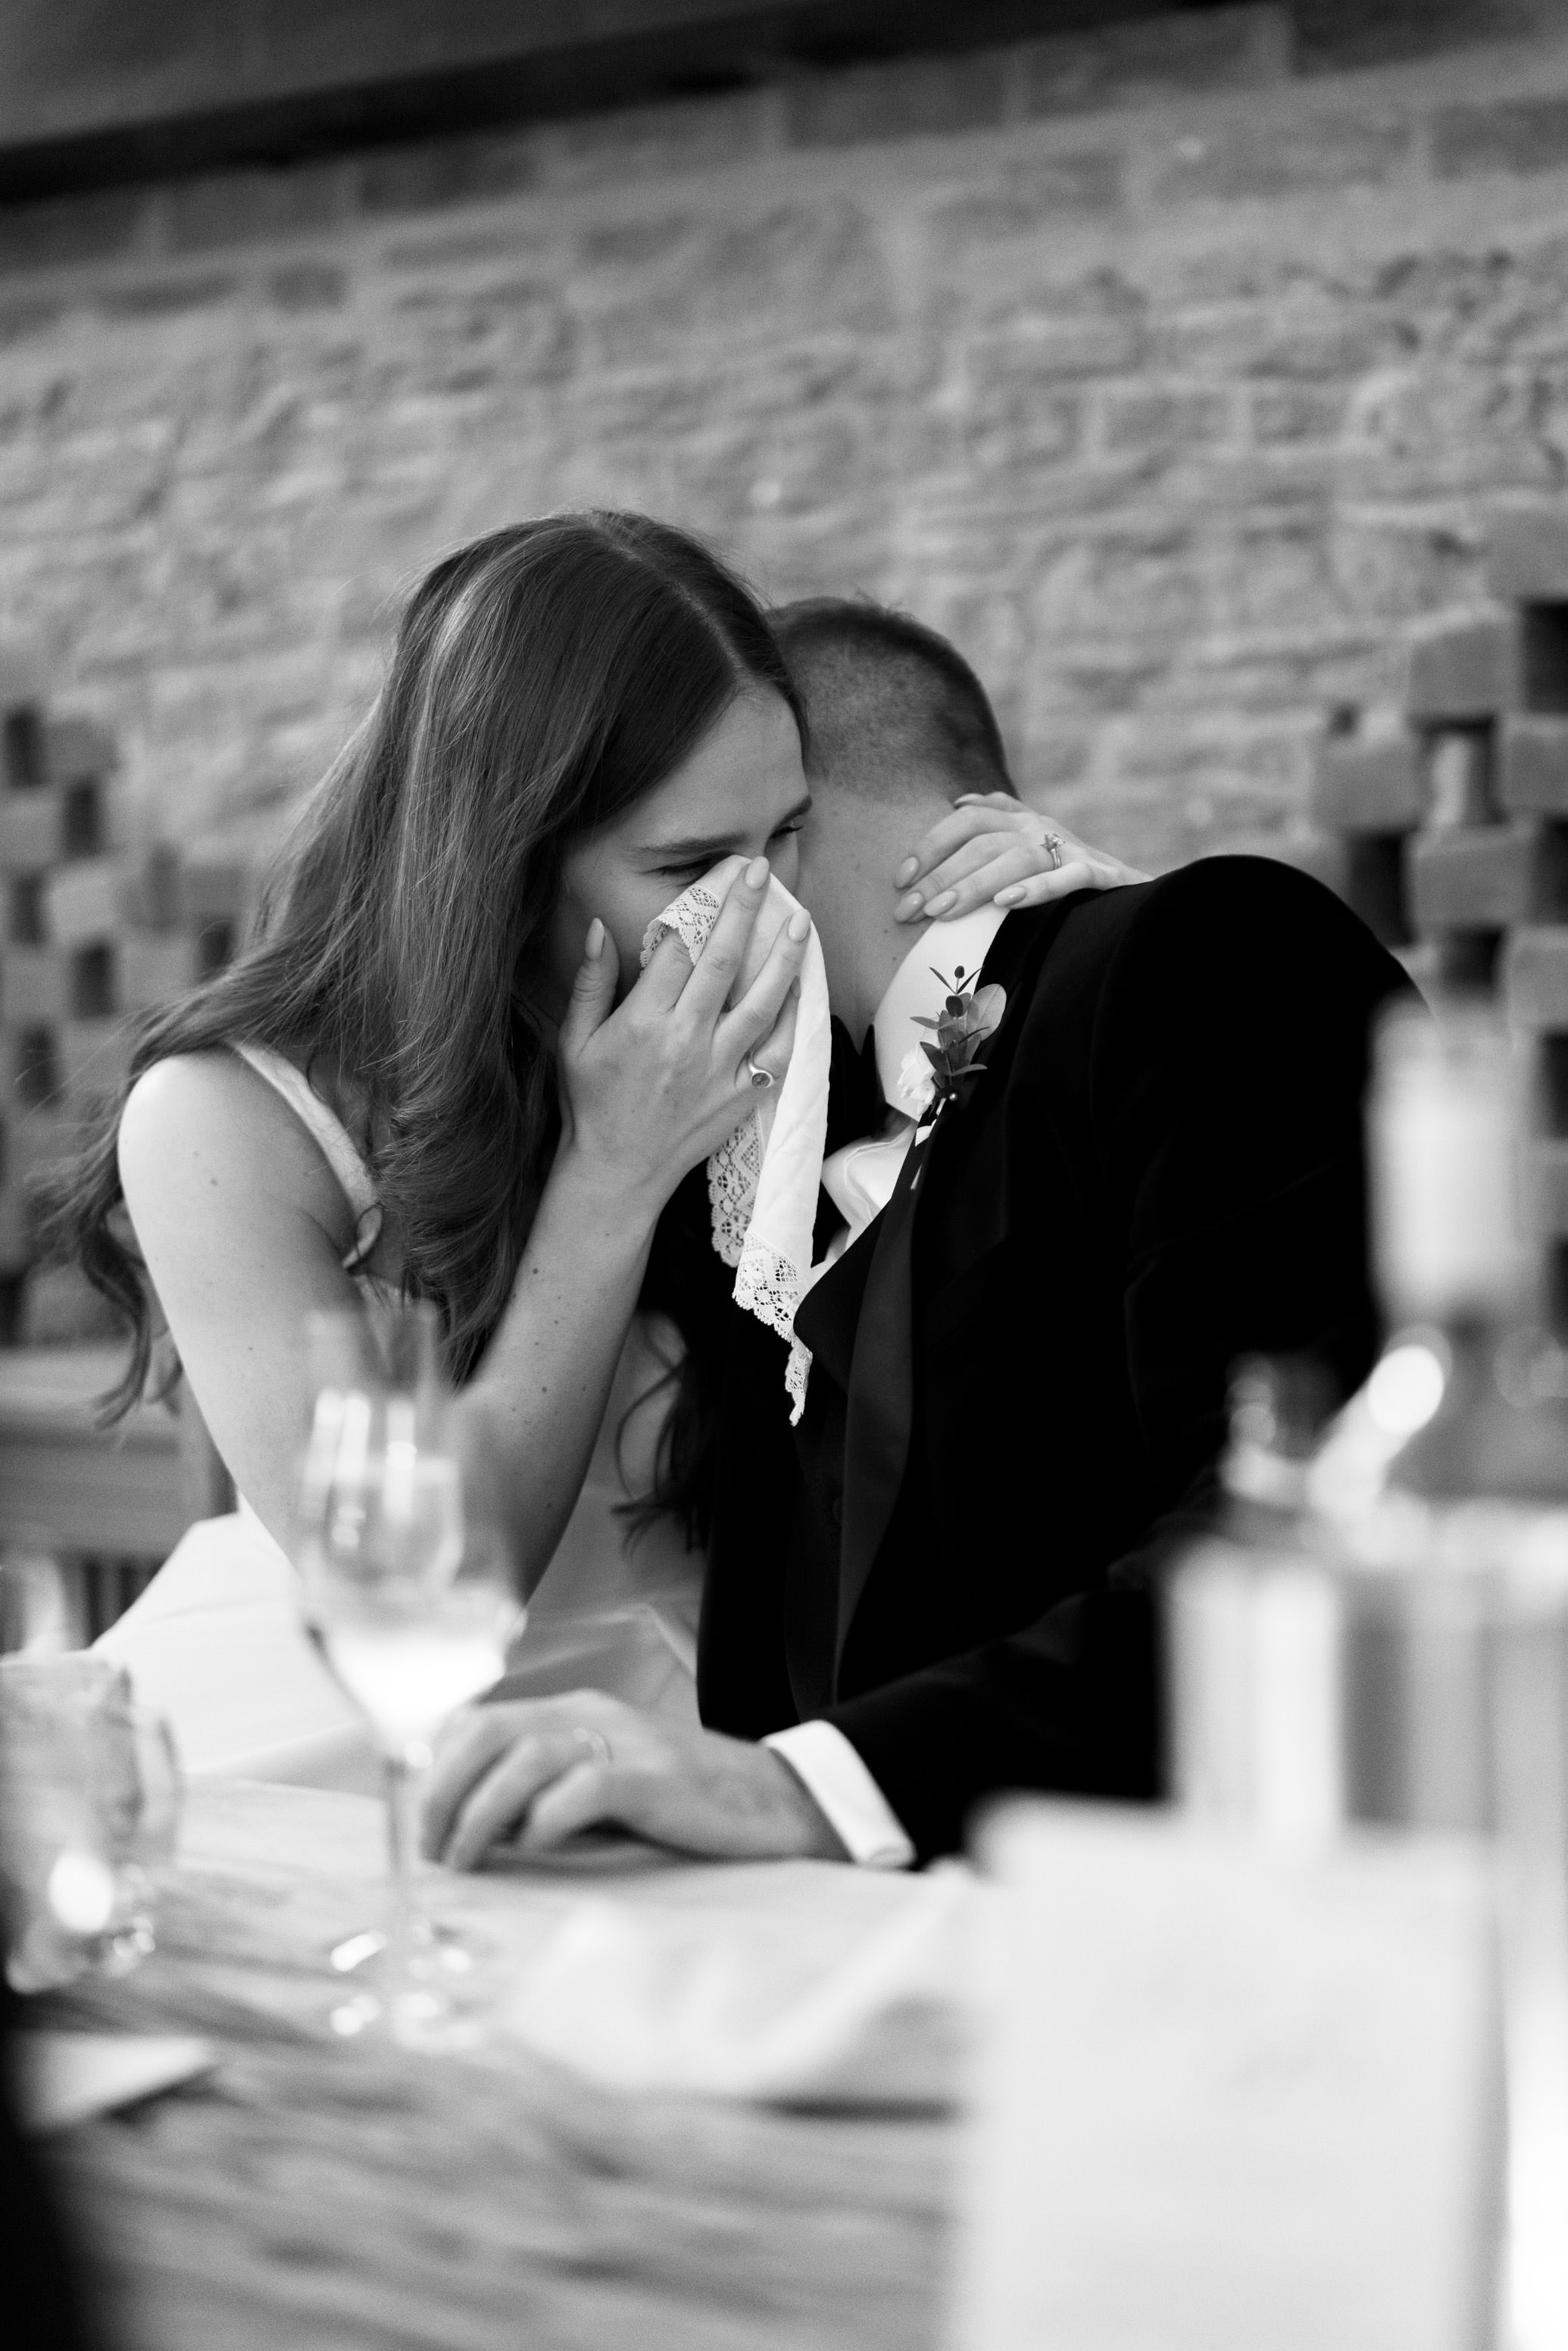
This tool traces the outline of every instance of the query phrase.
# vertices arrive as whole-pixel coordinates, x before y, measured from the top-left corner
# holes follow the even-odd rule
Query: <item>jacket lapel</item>
[[[841,1390],[848,1393],[858,1324],[870,1270],[881,1227],[881,1219],[874,1221],[814,1284],[796,1311],[794,1325],[796,1335],[813,1357],[813,1375],[822,1371]]]
[[[934,1136],[908,1153],[893,1196],[873,1227],[874,1247],[865,1278],[847,1387],[842,1526],[833,1670],[835,1690],[845,1640],[897,1499],[908,1453],[913,1409],[913,1316],[911,1249],[915,1211]]]
[[[848,1396],[843,1467],[843,1510],[833,1674],[835,1684],[848,1634],[896,1505],[908,1457],[914,1405],[912,1253],[915,1222],[933,1152],[950,1144],[967,1106],[953,1105],[923,1144],[910,1150],[889,1206],[803,1302],[797,1322],[798,1333]],[[1002,1025],[988,1043],[986,1059],[1010,1060],[1025,991],[1016,985],[1032,956],[1043,956],[1071,900],[1060,902],[1030,921],[1009,917],[994,938],[977,984],[1000,983],[1009,994]]]

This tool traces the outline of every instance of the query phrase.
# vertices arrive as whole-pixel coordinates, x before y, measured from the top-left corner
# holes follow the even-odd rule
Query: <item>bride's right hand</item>
[[[619,1007],[614,1004],[620,966],[614,943],[601,921],[592,922],[559,1040],[563,1127],[560,1161],[618,1200],[654,1217],[683,1177],[728,1137],[756,1099],[750,1061],[779,1081],[792,1051],[797,983],[810,934],[809,918],[798,912],[780,928],[758,975],[733,1008],[726,1008],[769,883],[768,862],[759,856],[735,878],[706,946],[694,966],[677,935],[666,935]]]

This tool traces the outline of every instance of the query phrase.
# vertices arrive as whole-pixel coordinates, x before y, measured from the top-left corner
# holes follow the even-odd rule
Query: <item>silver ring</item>
[[[1063,864],[1062,852],[1064,843],[1061,835],[1048,831],[1043,836],[1041,846],[1050,852],[1053,870],[1060,870]]]
[[[774,1075],[770,1071],[759,1065],[752,1056],[748,1055],[746,1064],[750,1075],[750,1082],[754,1088],[765,1089],[772,1086],[775,1082]]]
[[[613,1764],[613,1755],[610,1742],[603,1733],[592,1727],[580,1725],[573,1728],[570,1736],[574,1742],[581,1742],[587,1747],[596,1761],[604,1768]]]

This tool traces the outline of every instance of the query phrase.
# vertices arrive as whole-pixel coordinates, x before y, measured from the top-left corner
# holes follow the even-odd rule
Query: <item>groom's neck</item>
[[[894,924],[889,915],[885,925],[870,919],[857,942],[854,982],[847,991],[848,1003],[842,1008],[836,1000],[832,1006],[852,1033],[857,1050],[862,1045],[891,983],[919,936],[919,926]]]
[[[831,1008],[860,1047],[892,980],[920,935],[920,926],[898,922],[894,912],[899,896],[892,883],[892,870],[903,848],[925,828],[904,820],[890,829],[885,811],[877,810],[878,822],[840,826],[812,848],[811,863],[801,876],[801,893],[815,920],[823,950]]]
[[[891,883],[889,850],[881,836],[872,841],[834,841],[831,853],[821,860],[817,889],[809,889],[812,874],[801,878],[801,889],[816,923],[828,977],[828,1000],[860,1047],[898,967],[919,937],[919,925],[893,919],[898,894]]]
[[[952,785],[940,774],[902,768],[891,789],[850,788],[823,774],[813,778],[814,806],[803,842],[800,893],[816,923],[824,955],[832,1010],[850,1030],[858,1050],[896,972],[921,935],[921,925],[898,923],[894,911],[901,896],[893,876],[904,853],[951,808]]]

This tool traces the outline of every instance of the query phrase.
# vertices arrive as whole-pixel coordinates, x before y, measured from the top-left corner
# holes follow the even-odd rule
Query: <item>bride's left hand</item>
[[[1150,878],[1111,854],[1092,849],[1059,822],[1002,792],[964,795],[955,802],[953,813],[935,825],[897,869],[893,881],[902,893],[894,913],[898,921],[952,920],[990,902],[1009,910],[1042,904],[1083,888],[1107,889]],[[1059,845],[1055,861],[1049,844],[1053,838]]]
[[[713,1732],[664,1722],[598,1691],[582,1690],[562,1698],[476,1705],[461,1711],[440,1739],[426,1800],[423,1837],[424,1852],[454,1867],[472,1868],[503,1841],[520,1854],[549,1851],[587,1826],[612,1823],[656,1844],[713,1858],[847,1857],[841,1843],[790,1768],[768,1749]]]

